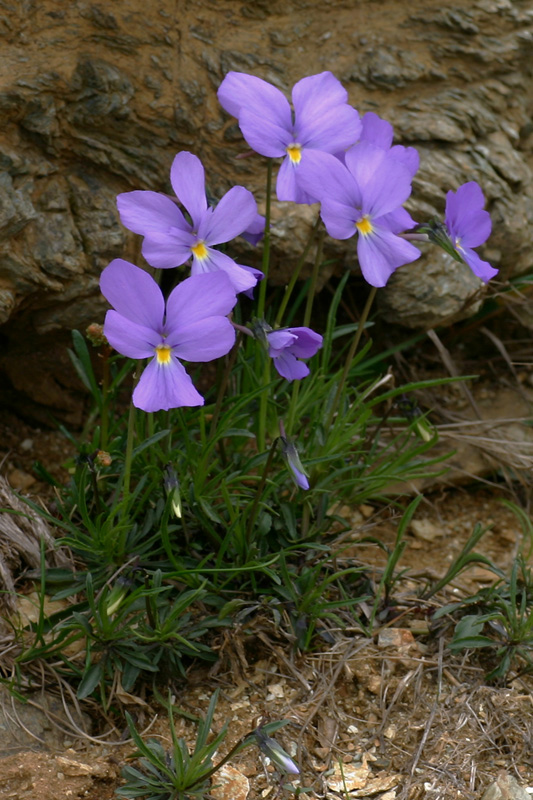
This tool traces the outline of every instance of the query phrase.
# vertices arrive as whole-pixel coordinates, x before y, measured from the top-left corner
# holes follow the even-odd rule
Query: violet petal
[[[306,77],[298,81],[292,89],[292,98],[297,120],[306,125],[308,121],[312,122],[320,117],[333,106],[346,104],[348,100],[348,93],[337,78],[329,70],[318,74]]]
[[[184,329],[193,324],[210,317],[228,315],[235,305],[237,300],[235,291],[228,276],[222,270],[203,274],[192,275],[177,285],[170,294],[167,301],[167,311],[165,329],[168,338],[171,339],[174,331],[180,329]]]
[[[186,328],[174,330],[172,334],[168,336],[166,341],[172,347],[176,357],[187,361],[198,362],[207,362],[222,357],[230,351],[235,341],[235,330],[227,318],[220,316],[213,316],[188,325]]]
[[[378,116],[375,112],[368,112],[361,118],[362,125],[361,140],[367,141],[383,149],[387,150],[391,147],[393,139],[393,126],[387,121]]]
[[[318,198],[321,202],[326,199],[330,199],[351,207],[360,207],[362,202],[362,196],[354,177],[344,164],[331,154],[310,149],[303,152],[297,179],[300,187],[311,196]]]
[[[290,347],[290,352],[298,358],[309,358],[315,355],[322,346],[323,342],[323,336],[306,327],[292,327],[287,329],[288,332],[296,336],[296,341]]]
[[[322,201],[320,214],[329,235],[333,238],[342,240],[350,238],[357,233],[357,229],[354,222],[360,218],[360,214],[353,205],[348,205],[328,199],[323,199]]]
[[[490,235],[492,227],[490,216],[487,211],[483,211],[484,201],[482,190],[476,182],[469,182],[459,187],[456,193],[449,191],[446,196],[446,205],[445,222],[452,240],[459,238],[467,247],[474,247],[483,244]]]
[[[285,329],[280,329],[267,332],[266,336],[269,346],[269,353],[271,357],[276,357],[284,349],[289,347],[297,341],[297,335]]]
[[[136,407],[148,412],[152,412],[186,406],[200,406],[204,404],[204,399],[196,390],[191,379],[177,358],[172,356],[167,364],[159,364],[155,357],[146,367],[133,393],[133,402]]]
[[[402,206],[379,217],[378,222],[380,227],[383,227],[396,234],[405,232],[411,229],[418,224]]]
[[[217,92],[218,99],[224,109],[233,116],[239,118],[243,109],[247,109],[259,116],[263,116],[270,121],[285,129],[289,129],[292,124],[292,117],[289,103],[281,91],[269,83],[257,77],[244,73],[231,71],[224,78]]]
[[[207,203],[205,191],[205,174],[203,165],[198,157],[187,151],[181,151],[175,157],[171,167],[170,176],[171,183],[176,196],[189,213],[193,221],[193,227],[197,228],[203,213],[207,208]]]
[[[406,168],[387,152],[366,142],[361,142],[355,147],[348,151],[345,158],[347,167],[354,177],[360,189],[362,196],[362,202],[361,206],[363,213],[377,217],[393,210],[402,205],[411,193],[411,176]]]
[[[273,359],[273,363],[278,373],[284,378],[289,381],[297,379],[301,379],[309,375],[309,369],[305,363],[299,360],[291,353],[287,350],[283,350],[278,356]]]
[[[468,221],[470,217],[483,209],[485,202],[482,190],[477,182],[471,181],[460,186],[455,193],[453,191],[449,191],[446,196],[446,214],[445,212],[446,225],[452,237],[462,237],[464,233],[470,226]]]
[[[244,138],[251,148],[262,155],[269,157],[281,157],[286,155],[288,145],[294,141],[290,129],[283,128],[266,118],[253,112],[248,109],[244,109],[239,118],[239,124]]]
[[[475,251],[467,247],[458,247],[457,249],[459,253],[477,277],[478,276],[483,282],[487,283],[489,280],[497,275],[499,270],[495,268],[487,261],[483,261]]]
[[[258,281],[255,275],[255,271],[245,269],[239,265],[231,258],[225,254],[212,248],[207,248],[207,255],[201,259],[194,257],[191,269],[192,275],[214,272],[221,270],[227,275],[234,289],[237,293],[246,291],[254,287]]]
[[[390,154],[406,167],[412,178],[419,168],[420,158],[418,151],[413,147],[407,147],[400,145],[395,145],[390,150]]]
[[[247,241],[255,247],[263,237],[265,228],[265,217],[257,213],[252,221],[240,235]]]
[[[164,234],[152,234],[144,239],[142,247],[142,253],[147,262],[154,267],[163,269],[172,268],[182,265],[191,258],[192,254],[191,248],[197,240],[193,234],[188,233],[178,238],[175,231]]]
[[[164,233],[172,227],[190,231],[190,227],[175,202],[165,195],[151,191],[138,190],[117,195],[117,205],[122,223],[127,228],[138,234],[145,235],[152,233]]]
[[[358,256],[361,270],[366,281],[371,285],[377,287],[385,286],[390,276],[398,267],[416,260],[420,255],[420,251],[410,243],[388,231],[375,229],[372,234],[358,236]]]
[[[278,172],[276,183],[276,193],[277,199],[281,202],[296,202],[299,195],[296,180],[296,171],[299,165],[292,163],[288,155],[283,161]]]
[[[207,245],[214,245],[227,242],[239,235],[257,219],[257,204],[251,192],[241,186],[234,186],[222,197],[210,216],[207,226],[199,231],[199,235],[205,240]]]
[[[305,124],[297,123],[296,130],[297,140],[307,148],[317,149],[324,152],[333,153],[344,150],[352,145],[358,140],[361,130],[361,122],[357,111],[349,105],[341,105],[326,110],[323,116]]]
[[[104,334],[112,347],[118,352],[127,357],[137,359],[153,357],[156,345],[161,342],[161,335],[155,331],[130,320],[113,310],[109,310],[106,314],[104,325]]]
[[[102,293],[117,312],[127,319],[153,330],[158,331],[162,329],[164,310],[164,300],[160,289],[151,276],[145,271],[122,259],[114,259],[103,271],[100,278],[100,287]]]

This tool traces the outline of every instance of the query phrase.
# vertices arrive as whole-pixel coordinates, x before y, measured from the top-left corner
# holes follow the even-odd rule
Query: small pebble
[[[25,491],[36,482],[35,478],[29,474],[19,469],[13,469],[8,475],[8,481],[12,488],[18,491]]]

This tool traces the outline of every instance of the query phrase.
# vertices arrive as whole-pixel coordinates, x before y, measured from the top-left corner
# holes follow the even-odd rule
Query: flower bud
[[[87,327],[86,331],[86,335],[88,339],[95,347],[99,347],[103,345],[109,345],[108,341],[104,334],[103,325],[96,323],[92,323]]]
[[[414,428],[418,436],[426,443],[430,441],[435,437],[436,431],[426,418],[420,418],[415,424]]]
[[[305,490],[309,490],[309,483],[307,478],[307,474],[301,462],[298,451],[294,442],[286,438],[283,422],[280,419],[280,438],[282,454],[288,466],[290,474],[297,486]]]
[[[416,229],[416,233],[422,233],[427,235],[430,242],[440,247],[459,263],[464,263],[463,259],[457,252],[449,235],[449,233],[445,225],[437,219],[432,219],[427,223],[418,225]]]
[[[127,587],[123,581],[119,579],[113,587],[109,595],[106,610],[107,616],[110,617],[118,610],[127,593]]]
[[[251,328],[251,332],[255,339],[261,343],[268,353],[269,345],[267,334],[273,330],[271,326],[263,319],[253,318]]]
[[[167,495],[170,499],[171,509],[176,518],[181,519],[182,515],[182,507],[180,490],[178,478],[171,464],[167,464],[165,468],[164,481],[164,488]]]
[[[111,466],[112,462],[112,458],[110,454],[106,451],[98,450],[95,457],[95,463],[100,467],[107,467]]]
[[[299,768],[276,740],[265,734],[259,726],[254,732],[255,737],[259,748],[279,769],[288,774],[292,774],[296,775],[300,773]]]

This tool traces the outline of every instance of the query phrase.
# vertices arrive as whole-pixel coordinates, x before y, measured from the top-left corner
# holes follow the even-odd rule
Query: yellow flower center
[[[290,159],[293,164],[299,164],[301,160],[301,152],[302,148],[301,144],[295,143],[291,143],[286,149],[287,154],[288,154]]]
[[[208,254],[208,251],[203,241],[200,240],[191,248],[193,255],[200,260],[202,260],[206,258]]]
[[[365,235],[365,236],[373,232],[373,227],[368,216],[364,216],[357,222],[355,224],[360,234]]]
[[[155,349],[155,353],[158,364],[162,364],[165,365],[170,363],[171,359],[171,355],[172,349],[170,346],[163,344],[158,344]]]

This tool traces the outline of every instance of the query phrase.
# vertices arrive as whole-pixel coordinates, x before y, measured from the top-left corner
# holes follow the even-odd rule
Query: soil
[[[523,786],[533,786],[532,746],[533,740],[532,677],[517,677],[506,686],[488,686],[483,678],[488,664],[471,652],[469,657],[453,655],[446,647],[452,628],[445,625],[438,635],[428,635],[428,612],[432,610],[432,600],[413,609],[416,588],[440,579],[478,523],[489,528],[477,549],[505,571],[523,538],[516,515],[503,502],[506,487],[476,485],[465,488],[441,488],[422,501],[407,534],[408,546],[399,566],[408,569],[408,576],[398,585],[389,619],[383,621],[372,639],[357,630],[331,628],[328,640],[311,653],[299,654],[269,619],[258,616],[245,625],[223,633],[218,642],[220,660],[212,671],[195,667],[174,699],[176,732],[193,745],[195,726],[186,716],[204,713],[215,688],[221,690],[213,724],[216,731],[229,724],[228,735],[220,750],[220,757],[261,719],[289,721],[275,736],[300,766],[303,774],[291,784],[302,787],[304,797],[342,797],[345,785],[350,797],[403,798],[480,798],[484,789],[506,771]],[[1,759],[0,792],[1,798],[56,800],[60,797],[110,800],[121,783],[120,771],[133,749],[125,731],[113,731],[111,743],[74,739],[59,752],[22,751]],[[61,481],[66,477],[65,461],[72,456],[71,446],[60,433],[36,431],[14,418],[4,420],[4,471],[13,479],[14,470],[30,476],[32,462],[37,458]],[[359,543],[362,532],[392,547],[396,533],[399,510],[366,506],[338,509],[351,526],[343,535],[341,557],[373,565],[377,581],[386,559],[378,545]],[[234,758],[223,777],[216,780],[211,795],[222,800],[275,799],[282,790],[279,776],[253,746]],[[131,696],[129,708],[139,730],[171,749],[169,720],[159,706]],[[477,591],[495,581],[493,572],[478,564],[459,577],[448,590],[448,599]],[[37,495],[47,491],[46,484],[34,483],[29,490]]]
[[[2,409],[0,421],[0,473],[7,478],[13,489],[35,497],[45,499],[51,496],[51,485],[44,480],[40,480],[34,470],[36,463],[41,463],[59,485],[63,485],[67,482],[69,475],[67,462],[75,456],[75,447],[65,436],[55,430],[38,428],[22,420],[14,414]]]
[[[421,602],[419,590],[440,580],[478,524],[488,529],[475,549],[505,572],[521,546],[528,551],[522,528],[508,501],[523,502],[528,494],[527,473],[518,457],[532,459],[528,427],[516,421],[528,416],[530,367],[511,390],[508,381],[481,383],[473,399],[481,413],[460,430],[469,447],[477,442],[487,460],[475,464],[463,449],[454,456],[452,472],[438,482],[425,482],[424,495],[406,535],[407,547],[397,568],[406,570],[371,638],[349,625],[341,630],[328,622],[312,652],[299,654],[284,627],[262,613],[220,634],[215,644],[221,658],[211,670],[195,664],[184,681],[173,686],[176,733],[193,746],[196,727],[189,719],[203,714],[215,689],[220,690],[213,728],[217,733],[226,723],[229,730],[215,761],[261,721],[287,720],[275,736],[301,768],[301,777],[290,780],[304,798],[373,797],[383,800],[450,799],[478,800],[491,783],[515,779],[522,787],[533,787],[533,676],[513,674],[507,684],[488,685],[484,676],[493,665],[481,651],[453,654],[448,647],[454,623],[445,617],[437,629],[429,624],[433,609],[495,583],[495,574],[483,564],[474,564],[438,595]],[[62,749],[42,753],[36,748],[14,750],[0,761],[0,797],[24,800],[57,800],[61,798],[111,800],[122,781],[120,773],[134,749],[126,731],[106,727],[100,737],[96,723],[93,739],[67,735]],[[18,490],[48,504],[53,503],[54,489],[32,470],[39,461],[59,484],[66,482],[76,450],[61,432],[36,428],[5,412],[0,422],[0,470]],[[335,512],[346,520],[348,530],[339,531],[337,563],[373,565],[367,578],[378,584],[387,556],[370,538],[392,548],[402,509],[366,504],[358,508],[340,507]],[[218,800],[252,800],[290,796],[274,769],[253,746],[236,755],[222,778],[217,775],[210,795]],[[166,748],[171,749],[170,725],[165,711],[148,696],[122,698],[144,738],[155,738]],[[456,386],[441,390],[433,405],[448,450],[462,443],[447,437],[458,409],[471,405]],[[485,421],[484,403],[498,421]],[[469,364],[458,366],[467,375]]]

